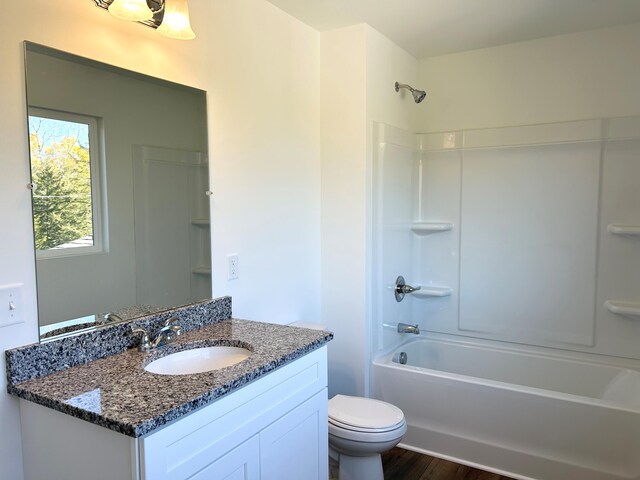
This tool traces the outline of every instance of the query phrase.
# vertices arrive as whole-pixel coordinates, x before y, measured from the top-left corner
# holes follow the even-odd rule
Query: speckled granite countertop
[[[9,385],[9,392],[20,397],[133,437],[142,436],[167,423],[191,412],[293,360],[325,344],[334,337],[331,333],[287,326],[234,319],[227,319],[183,334],[174,343],[150,353],[141,353],[135,348],[37,378]],[[253,351],[249,358],[233,366],[211,372],[178,376],[153,374],[144,370],[144,366],[162,356],[189,348],[217,345],[243,346]]]

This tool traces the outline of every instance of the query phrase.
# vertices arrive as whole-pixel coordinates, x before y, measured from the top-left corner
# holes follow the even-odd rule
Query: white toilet
[[[388,403],[373,399],[341,395],[337,395],[329,400],[328,410],[329,424],[328,422],[330,456],[339,463],[339,480],[384,480],[381,458],[381,453],[391,449],[399,443],[407,429],[406,423],[403,412],[398,408]]]
[[[339,480],[384,480],[381,457],[382,453],[396,446],[406,432],[407,428],[403,412],[395,406],[379,400],[342,395],[337,395],[328,401],[329,452],[332,459],[339,463]],[[322,330],[327,330],[324,325],[294,322],[291,326]]]

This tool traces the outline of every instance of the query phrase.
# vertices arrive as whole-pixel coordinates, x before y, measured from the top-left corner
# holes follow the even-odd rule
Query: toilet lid
[[[343,425],[357,429],[386,430],[392,429],[403,423],[404,419],[403,412],[398,408],[385,402],[373,399],[341,395],[337,395],[329,400],[328,411],[329,421],[339,426]]]

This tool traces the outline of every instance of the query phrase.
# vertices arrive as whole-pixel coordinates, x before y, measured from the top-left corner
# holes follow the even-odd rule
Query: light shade
[[[157,31],[161,34],[168,37],[178,39],[191,39],[195,38],[195,34],[190,25],[189,14],[187,0],[165,0],[165,8],[163,20]]]
[[[145,21],[153,18],[153,13],[147,4],[146,0],[114,0],[108,8],[109,12],[116,17],[124,20],[135,21]]]

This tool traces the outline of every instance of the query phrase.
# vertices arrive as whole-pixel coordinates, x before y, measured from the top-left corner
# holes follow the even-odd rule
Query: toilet
[[[328,401],[328,417],[329,451],[330,457],[339,463],[339,480],[384,480],[381,457],[382,453],[396,446],[401,440],[407,429],[406,422],[402,410],[391,404],[375,399],[342,395],[336,395]],[[294,322],[290,326],[322,330],[327,330],[324,325]]]
[[[398,408],[388,403],[374,399],[341,395],[335,395],[328,403],[328,421],[330,456],[339,463],[339,480],[384,480],[381,457],[382,453],[396,446],[401,440],[407,429],[406,423],[403,412]]]

